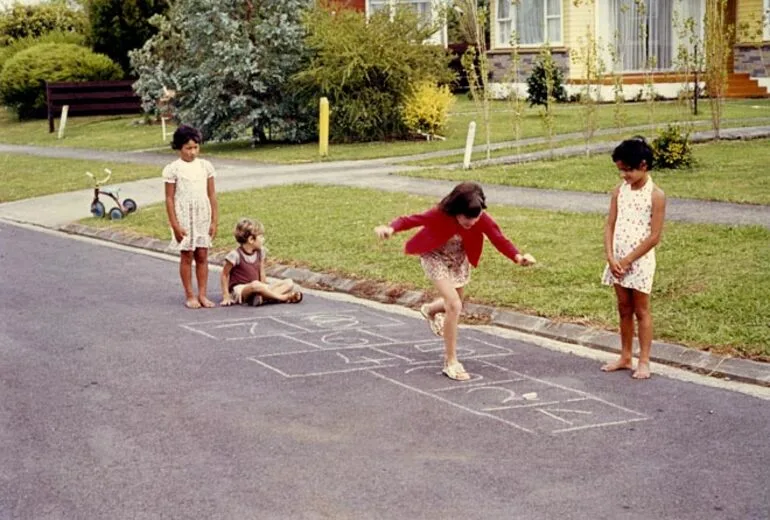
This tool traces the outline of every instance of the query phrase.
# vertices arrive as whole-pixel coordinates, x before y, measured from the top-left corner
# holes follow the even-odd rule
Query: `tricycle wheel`
[[[127,198],[123,200],[123,209],[124,207],[126,213],[129,214],[135,212],[137,208],[137,204],[134,200],[130,198]]]
[[[96,201],[91,204],[90,212],[93,216],[97,218],[101,218],[105,216],[105,206],[100,201]]]
[[[123,211],[119,208],[118,207],[114,207],[109,211],[109,216],[111,220],[117,220],[122,219],[124,215]]]

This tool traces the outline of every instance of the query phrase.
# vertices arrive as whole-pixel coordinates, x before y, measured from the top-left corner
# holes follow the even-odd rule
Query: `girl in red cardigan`
[[[425,317],[434,333],[444,338],[445,350],[443,374],[454,380],[463,381],[471,378],[456,356],[457,332],[465,285],[470,281],[470,265],[477,267],[481,254],[485,234],[499,251],[518,265],[527,266],[535,263],[535,259],[529,254],[522,255],[504,235],[495,221],[486,212],[485,196],[480,185],[473,182],[463,182],[455,187],[437,206],[423,213],[399,217],[389,224],[376,227],[374,231],[380,239],[390,238],[394,233],[418,227],[423,227],[405,245],[405,253],[420,256],[422,266],[427,276],[434,284],[441,297],[421,307],[421,314]]]

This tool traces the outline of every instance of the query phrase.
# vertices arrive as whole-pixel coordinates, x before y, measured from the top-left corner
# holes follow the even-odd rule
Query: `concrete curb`
[[[613,353],[619,353],[620,347],[617,333],[587,327],[575,324],[557,322],[541,317],[533,316],[485,305],[466,303],[465,308],[466,322],[488,324]],[[690,370],[701,374],[763,386],[770,387],[770,364],[750,360],[718,355],[689,348],[682,345],[653,341],[652,361]],[[304,268],[278,264],[268,267],[267,274],[275,278],[290,278],[306,287],[328,291],[341,292],[383,303],[395,304],[416,309],[423,303],[432,299],[431,295],[425,291],[402,290],[383,283],[350,279],[327,273],[317,273]],[[173,255],[175,251],[168,249],[168,240],[161,240],[124,232],[90,227],[75,222],[60,227],[59,231],[118,243],[125,245]],[[224,265],[224,253],[209,257],[210,264]]]

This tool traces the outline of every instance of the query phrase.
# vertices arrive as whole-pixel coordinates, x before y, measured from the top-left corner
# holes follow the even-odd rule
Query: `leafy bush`
[[[87,15],[80,9],[70,7],[67,2],[61,1],[52,1],[54,2],[31,5],[24,5],[16,3],[10,8],[0,12],[0,45],[7,45],[17,40],[30,37],[39,37],[49,32],[56,31],[85,33],[87,24]]]
[[[157,32],[156,28],[152,26],[149,20],[153,15],[165,13],[168,9],[168,1],[164,0],[90,0],[88,4],[88,17],[90,24],[90,37],[93,50],[106,55],[121,66],[125,72],[130,71],[129,51],[142,47],[147,40]]]
[[[450,83],[454,76],[448,67],[450,58],[442,47],[422,44],[436,29],[422,24],[414,11],[403,8],[374,12],[367,21],[363,13],[346,9],[334,11],[321,5],[312,9],[304,19],[308,35],[306,42],[313,54],[310,64],[296,77],[302,86],[314,96],[327,96],[332,110],[330,133],[334,141],[368,141],[405,137],[408,133],[401,110],[406,98],[418,82]]]
[[[447,122],[450,108],[454,102],[454,97],[448,85],[438,86],[431,82],[423,81],[418,83],[411,93],[406,98],[402,113],[404,123],[409,130],[416,133],[422,133],[433,136],[443,131]]]
[[[6,61],[19,52],[36,45],[47,43],[74,44],[84,46],[86,38],[83,34],[72,32],[56,31],[50,32],[38,37],[27,37],[16,40],[8,46],[0,47],[0,72]]]
[[[689,131],[684,131],[677,125],[669,125],[663,130],[659,131],[658,135],[653,141],[651,145],[655,162],[655,166],[661,168],[675,169],[688,168],[692,166],[694,161],[692,153],[692,149],[689,137]]]
[[[121,79],[122,75],[121,69],[106,56],[94,53],[88,49],[74,44],[62,44],[48,43],[34,46],[20,52],[7,61],[0,75],[0,95],[4,104],[16,111],[20,119],[46,116],[46,97],[45,82],[105,80]]]
[[[566,102],[568,98],[567,93],[563,85],[564,81],[562,72],[556,66],[549,54],[544,58],[539,59],[535,65],[530,76],[527,78],[528,92],[528,99],[530,106],[539,105],[546,105],[548,96],[547,89],[547,80],[548,70],[551,70],[552,79],[551,96],[557,102]]]
[[[211,0],[175,0],[166,14],[154,16],[151,22],[159,31],[140,48],[130,53],[132,67],[139,79],[133,86],[141,97],[145,111],[155,112],[164,87],[175,92],[173,111],[176,119],[199,128],[206,140],[214,139],[223,140],[241,138],[250,130],[254,142],[278,140],[305,141],[317,134],[317,98],[311,101],[290,79],[307,61],[308,57],[304,42],[305,32],[302,22],[302,15],[308,4],[307,0],[262,0],[258,2]]]

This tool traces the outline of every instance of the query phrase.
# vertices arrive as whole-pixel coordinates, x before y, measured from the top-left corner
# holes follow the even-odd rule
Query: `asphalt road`
[[[483,329],[463,328],[460,357],[474,377],[471,383],[455,383],[440,375],[441,345],[414,312],[390,312],[385,307],[309,294],[301,304],[188,311],[183,308],[175,261],[79,239],[0,223],[0,519],[551,519],[765,519],[769,517],[770,405],[760,397],[658,374],[648,382],[631,381],[628,373],[601,374],[597,360],[552,350]],[[216,271],[211,271],[211,296],[218,296]]]

